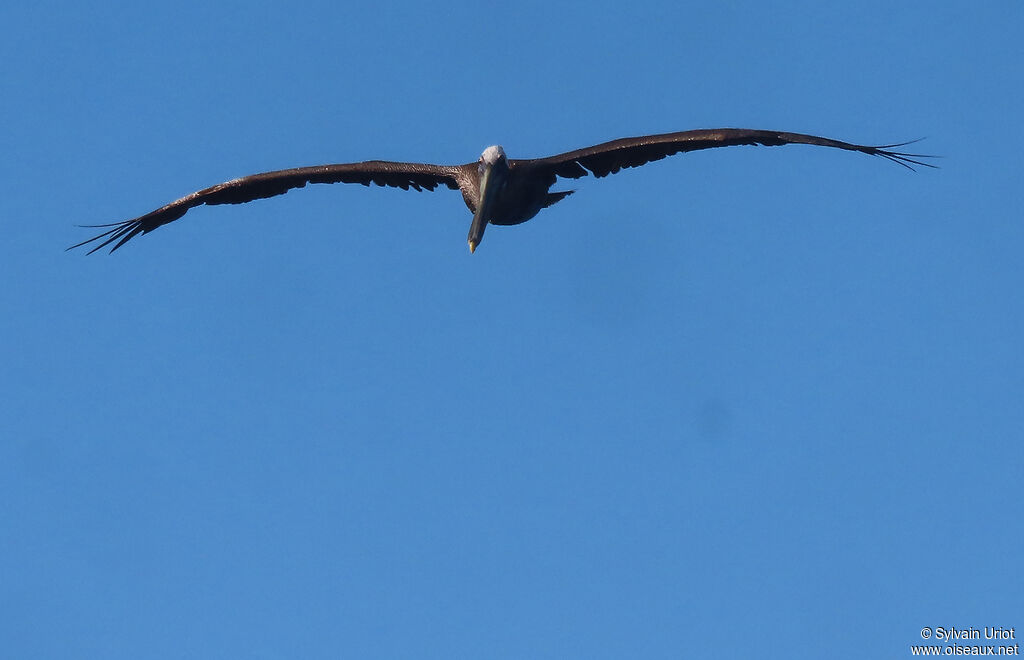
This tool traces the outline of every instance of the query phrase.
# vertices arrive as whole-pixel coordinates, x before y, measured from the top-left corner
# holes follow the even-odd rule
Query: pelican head
[[[499,145],[495,145],[486,148],[481,155],[480,160],[481,165],[486,164],[493,167],[499,160],[506,160],[506,156],[503,148]]]
[[[481,155],[478,166],[479,196],[477,207],[469,233],[468,241],[472,254],[481,241],[487,224],[491,219],[496,197],[503,186],[509,171],[508,162],[502,146],[495,145],[485,149]]]

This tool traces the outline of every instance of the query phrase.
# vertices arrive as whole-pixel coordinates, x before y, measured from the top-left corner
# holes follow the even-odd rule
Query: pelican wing
[[[863,146],[821,137],[794,133],[747,129],[724,128],[720,129],[704,129],[620,139],[585,148],[535,160],[514,161],[514,165],[549,171],[553,184],[555,176],[578,178],[591,174],[597,177],[603,177],[617,172],[624,168],[636,167],[679,153],[726,146],[747,145],[777,146],[787,144],[805,144],[837,148],[883,157],[912,169],[914,165],[930,167],[935,166],[918,160],[929,156],[891,151],[911,142],[878,146]]]
[[[283,194],[292,189],[303,187],[310,183],[358,183],[368,186],[372,184],[418,190],[433,190],[441,184],[453,189],[459,189],[457,178],[462,174],[459,167],[383,161],[367,161],[357,163],[324,165],[267,172],[235,179],[195,192],[144,215],[130,220],[104,225],[87,225],[107,229],[103,233],[68,248],[72,249],[98,241],[98,245],[89,250],[90,254],[114,242],[111,253],[136,235],[146,233],[182,217],[189,209],[205,204],[239,204]]]

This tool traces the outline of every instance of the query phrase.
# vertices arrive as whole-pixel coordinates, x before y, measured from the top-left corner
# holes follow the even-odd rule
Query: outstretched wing
[[[637,167],[679,153],[726,146],[747,145],[777,146],[787,144],[806,144],[843,149],[886,158],[911,169],[915,166],[935,167],[918,159],[932,157],[919,154],[911,154],[893,150],[911,142],[878,146],[863,146],[821,137],[802,134],[750,129],[725,128],[721,129],[704,129],[620,139],[541,159],[513,161],[514,166],[549,172],[553,183],[556,177],[578,178],[591,174],[599,178],[617,172],[624,168]]]
[[[146,233],[182,217],[189,209],[205,204],[239,204],[283,194],[292,189],[303,187],[310,183],[359,183],[367,186],[371,184],[418,190],[433,190],[441,184],[455,190],[459,188],[457,177],[461,174],[460,167],[383,161],[368,161],[356,163],[324,165],[267,172],[235,179],[195,192],[151,212],[133,219],[105,225],[86,225],[90,227],[108,228],[103,233],[66,249],[68,250],[99,241],[98,245],[89,250],[90,254],[112,243],[111,253],[136,235]]]

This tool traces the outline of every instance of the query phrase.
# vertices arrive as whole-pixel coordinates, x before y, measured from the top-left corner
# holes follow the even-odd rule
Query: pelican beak
[[[482,240],[486,227],[490,219],[497,195],[504,182],[507,166],[495,168],[493,164],[481,163],[480,192],[480,200],[469,231],[468,240],[470,250],[472,254]]]

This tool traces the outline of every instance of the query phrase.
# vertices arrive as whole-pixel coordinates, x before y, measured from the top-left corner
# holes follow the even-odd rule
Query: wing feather
[[[886,158],[911,169],[915,166],[936,167],[919,159],[933,157],[920,154],[911,154],[893,150],[912,142],[878,146],[859,145],[832,139],[803,134],[750,129],[723,128],[719,129],[702,129],[655,135],[619,139],[593,146],[540,159],[513,161],[514,166],[534,168],[550,173],[553,184],[555,177],[578,178],[592,174],[597,177],[603,177],[626,168],[637,167],[675,154],[711,148],[741,145],[777,146],[787,144],[806,144],[843,149]]]
[[[144,234],[184,216],[187,211],[200,205],[239,204],[279,195],[308,184],[357,183],[367,186],[371,184],[408,189],[432,191],[440,185],[459,190],[458,178],[461,174],[460,167],[385,161],[367,161],[358,163],[324,165],[267,172],[231,180],[190,194],[142,216],[121,222],[104,225],[86,225],[87,227],[106,228],[102,233],[66,249],[72,249],[97,242],[88,252],[90,254],[113,243],[112,252],[137,235]]]

